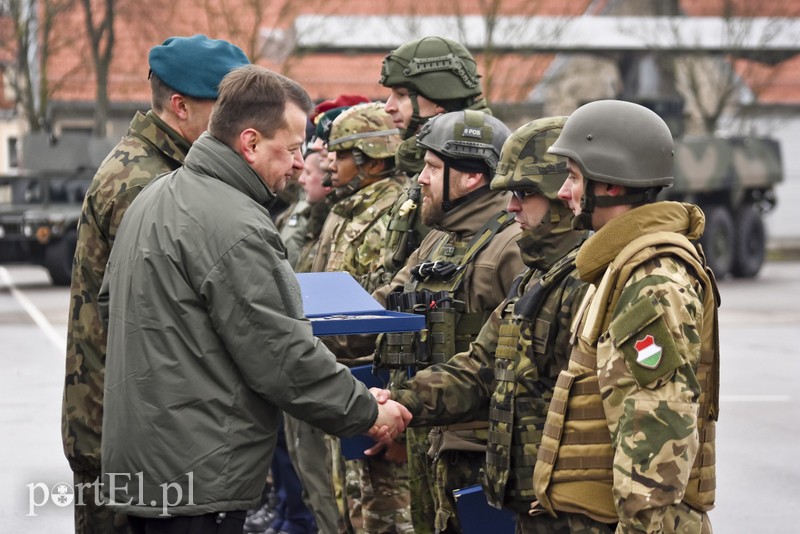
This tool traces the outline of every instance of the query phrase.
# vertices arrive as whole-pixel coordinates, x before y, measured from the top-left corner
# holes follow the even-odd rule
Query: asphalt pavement
[[[721,363],[721,412],[717,435],[717,508],[710,513],[716,533],[780,533],[797,531],[795,513],[800,497],[800,468],[796,459],[800,434],[800,392],[800,262],[768,262],[756,280],[725,280],[720,283],[722,302],[720,313]],[[0,427],[6,431],[0,442],[0,533],[72,533],[72,505],[59,505],[59,487],[73,482],[61,448],[60,417],[69,290],[52,286],[45,271],[33,266],[0,266],[0,361],[5,372],[5,382],[0,390]]]

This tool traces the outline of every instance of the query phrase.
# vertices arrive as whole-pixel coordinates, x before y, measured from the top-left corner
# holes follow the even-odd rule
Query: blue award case
[[[489,532],[496,534],[514,534],[516,520],[513,512],[505,509],[498,509],[488,504],[481,485],[476,485],[461,489],[454,490],[453,494],[456,502],[457,513],[463,534],[483,534]]]
[[[425,326],[425,318],[421,315],[386,310],[365,290],[358,283],[348,272],[328,272],[326,273],[298,273],[297,278],[301,288],[305,315],[312,323],[314,336],[364,334],[374,334],[386,332],[405,332],[422,330]]]
[[[418,331],[425,328],[425,316],[385,310],[348,272],[328,272],[326,273],[298,273],[297,277],[301,288],[305,316],[311,321],[314,336],[366,334],[374,334],[386,332],[397,332]],[[389,381],[389,374],[387,369],[374,373],[371,364],[351,368],[352,375],[369,387],[385,388]],[[341,454],[348,460],[365,458],[363,451],[371,447],[376,442],[364,435],[341,439]]]

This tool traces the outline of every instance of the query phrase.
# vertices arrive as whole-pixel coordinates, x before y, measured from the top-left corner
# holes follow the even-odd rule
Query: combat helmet
[[[442,208],[445,212],[455,207],[458,202],[449,199],[449,168],[465,172],[481,172],[490,180],[497,166],[502,148],[511,132],[503,122],[492,116],[477,110],[463,110],[438,115],[428,120],[417,136],[417,145],[427,150],[433,151],[444,163],[443,197]]]
[[[493,190],[518,190],[534,192],[542,195],[551,201],[558,201],[558,192],[568,174],[566,159],[548,152],[548,148],[557,140],[567,119],[564,115],[534,120],[522,126],[511,134],[504,145],[496,171],[490,185]]]
[[[342,112],[332,123],[327,144],[328,151],[334,152],[351,151],[358,170],[357,174],[347,185],[337,188],[334,198],[343,198],[352,194],[366,184],[363,168],[366,158],[384,160],[389,162],[379,176],[387,176],[394,171],[394,156],[402,141],[399,130],[394,128],[391,116],[385,111],[383,103],[377,102],[356,105]]]
[[[656,113],[645,107],[634,103],[615,100],[601,100],[586,104],[577,109],[567,120],[560,135],[547,152],[570,158],[581,170],[585,181],[584,194],[581,205],[583,211],[575,220],[576,228],[591,229],[591,215],[596,206],[635,205],[654,201],[661,188],[673,185],[673,164],[674,142],[668,126]],[[630,194],[614,197],[596,197],[589,181],[621,185],[634,189]]]
[[[399,135],[399,130],[394,128],[391,116],[385,111],[383,102],[361,104],[351,107],[340,114],[333,122],[328,139],[327,150],[338,152],[348,150],[352,150],[358,164],[364,164],[363,155],[375,159],[393,158],[402,140]]]
[[[380,83],[387,88],[404,87],[408,89],[413,108],[412,120],[405,133],[405,138],[411,137],[422,123],[424,118],[419,117],[418,94],[450,111],[467,108],[483,93],[475,59],[464,46],[453,40],[435,36],[430,36],[408,42],[388,54],[383,60]]]
[[[577,109],[568,119],[560,136],[548,151],[552,153],[573,159],[586,177],[601,182],[641,188],[670,186],[673,182],[673,158],[674,142],[668,126],[656,113],[645,107],[634,103],[614,100],[602,100],[589,103]]]

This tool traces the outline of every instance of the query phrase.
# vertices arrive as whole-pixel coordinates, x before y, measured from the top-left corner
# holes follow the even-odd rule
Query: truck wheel
[[[48,245],[45,250],[44,261],[44,267],[48,270],[54,285],[61,286],[69,286],[71,282],[72,265],[77,241],[77,232],[73,230],[68,232],[60,239]]]
[[[737,211],[736,228],[734,243],[734,259],[731,272],[735,276],[749,278],[754,277],[759,271],[764,261],[766,253],[766,235],[764,223],[761,214],[757,208],[751,204],[745,204]]]
[[[711,206],[704,208],[706,223],[704,233],[700,240],[709,265],[718,279],[722,279],[730,273],[734,259],[734,226],[732,216],[725,206]]]

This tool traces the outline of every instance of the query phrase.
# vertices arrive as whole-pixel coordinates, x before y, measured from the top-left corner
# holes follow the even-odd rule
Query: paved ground
[[[711,515],[717,533],[779,533],[796,531],[795,509],[800,499],[798,484],[800,473],[796,450],[800,432],[800,377],[800,262],[767,263],[758,280],[727,280],[722,282],[721,337],[722,356],[721,419],[718,429],[718,482],[717,507]],[[6,430],[0,446],[0,531],[58,534],[72,532],[72,509],[50,503],[31,509],[31,502],[45,502],[45,491],[60,482],[71,483],[71,475],[63,456],[60,439],[60,404],[62,391],[68,290],[51,286],[44,270],[25,266],[0,267],[0,356],[6,380],[0,391],[0,427]]]

